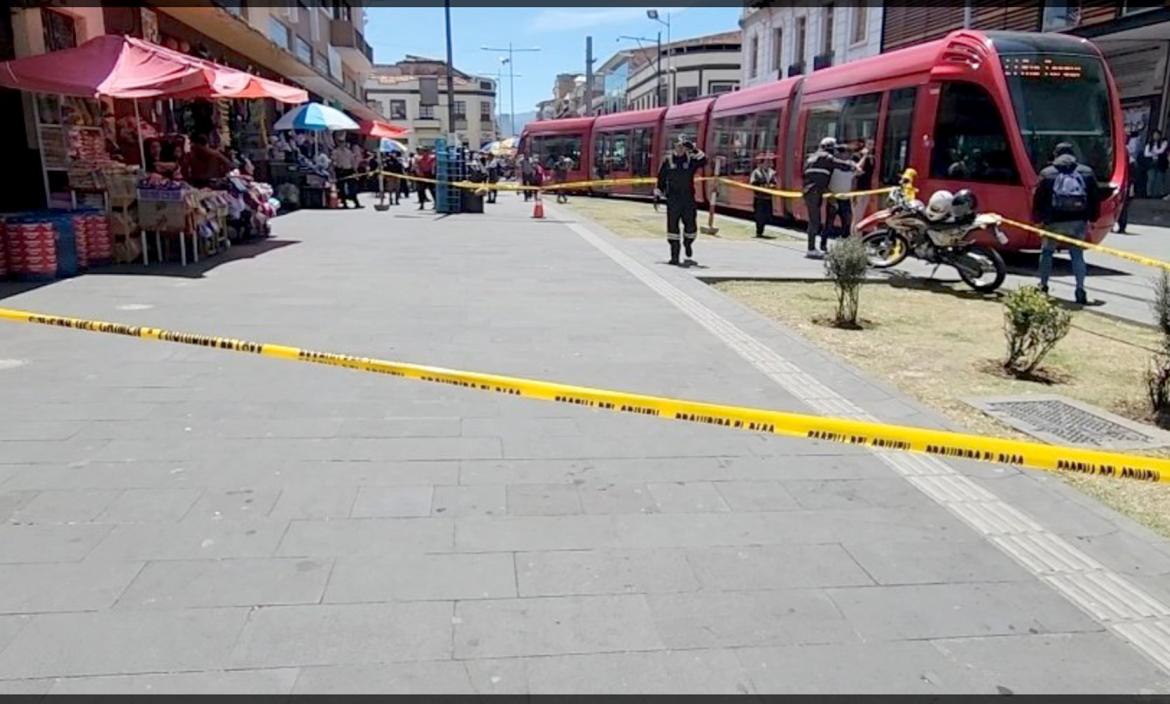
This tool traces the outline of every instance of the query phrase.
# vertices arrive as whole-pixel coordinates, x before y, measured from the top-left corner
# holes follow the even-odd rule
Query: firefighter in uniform
[[[822,210],[823,196],[828,190],[830,178],[834,169],[850,170],[860,173],[860,167],[850,160],[837,158],[834,154],[836,147],[836,140],[832,137],[826,137],[820,141],[818,149],[809,156],[805,163],[803,173],[803,196],[808,216],[807,243],[807,258],[821,258],[827,247],[826,238],[822,236],[819,253],[816,248],[816,237],[822,234]]]
[[[657,179],[657,191],[667,202],[667,237],[670,248],[670,264],[679,265],[680,245],[684,246],[688,262],[693,261],[693,243],[698,231],[696,219],[697,213],[694,192],[694,175],[706,162],[706,157],[686,136],[680,136],[674,147],[673,153],[666,158],[660,168]],[[680,237],[680,220],[683,233]]]

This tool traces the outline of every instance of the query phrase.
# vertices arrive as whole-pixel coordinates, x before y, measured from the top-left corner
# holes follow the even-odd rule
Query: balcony
[[[833,51],[828,52],[814,57],[813,68],[814,71],[832,66],[833,56]]]
[[[790,77],[801,75],[804,73],[805,68],[803,62],[800,62],[789,65],[787,69],[787,76]]]
[[[330,44],[338,50],[344,61],[357,64],[368,70],[373,64],[373,49],[365,40],[363,36],[349,20],[341,19],[330,19]]]

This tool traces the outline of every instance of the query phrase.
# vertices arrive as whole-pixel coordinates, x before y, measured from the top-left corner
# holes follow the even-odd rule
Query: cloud
[[[615,7],[611,8],[562,8],[546,9],[537,13],[529,23],[529,30],[539,32],[589,29],[602,26],[641,20],[646,20],[646,7]],[[660,10],[665,13],[668,9],[673,14],[681,12],[683,8],[664,8]]]

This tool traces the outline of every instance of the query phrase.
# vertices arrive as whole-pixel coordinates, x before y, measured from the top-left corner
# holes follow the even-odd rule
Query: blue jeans
[[[1060,243],[1050,239],[1044,239],[1042,247],[1039,265],[1039,276],[1041,285],[1046,287],[1052,270],[1053,254]],[[1077,291],[1083,292],[1087,268],[1084,258],[1084,249],[1067,244]],[[1045,225],[1047,229],[1074,239],[1085,240],[1087,231],[1087,223],[1082,221],[1052,223]]]

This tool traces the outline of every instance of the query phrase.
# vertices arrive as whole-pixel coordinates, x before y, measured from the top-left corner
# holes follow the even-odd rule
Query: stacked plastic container
[[[6,248],[8,267],[15,278],[25,280],[43,280],[56,278],[58,265],[55,227],[52,221],[34,216],[17,216],[7,218],[5,225]]]
[[[72,228],[75,236],[78,264],[80,268],[110,263],[113,257],[113,245],[109,219],[104,213],[97,211],[75,212],[72,218]]]

